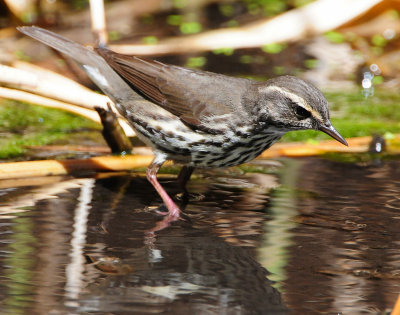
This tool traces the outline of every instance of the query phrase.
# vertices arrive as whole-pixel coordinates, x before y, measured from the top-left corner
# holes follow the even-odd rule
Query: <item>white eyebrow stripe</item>
[[[319,112],[315,111],[305,100],[297,95],[290,92],[282,88],[275,86],[268,86],[266,87],[259,87],[259,92],[277,91],[284,95],[290,99],[294,102],[301,106],[306,110],[309,111],[314,118],[322,122],[322,118]]]

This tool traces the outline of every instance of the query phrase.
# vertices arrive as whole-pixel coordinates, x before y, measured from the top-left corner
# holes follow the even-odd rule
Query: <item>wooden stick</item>
[[[8,88],[0,87],[0,97],[10,99],[27,102],[33,104],[48,107],[60,109],[74,113],[82,116],[92,120],[98,123],[101,123],[98,115],[96,111],[67,103],[45,97],[22,91]],[[126,121],[122,119],[119,119],[119,122],[125,133],[128,137],[132,137],[136,135],[134,131]]]
[[[51,160],[31,161],[4,163],[0,163],[0,179],[35,177],[54,175],[60,175],[75,174],[84,171],[117,171],[128,170],[136,168],[145,167],[151,163],[153,156],[125,155],[127,156],[103,156],[86,159],[66,160]]]
[[[100,118],[96,111],[59,101],[45,97],[22,91],[8,88],[0,87],[0,97],[26,102],[42,106],[60,109],[74,113],[87,118],[98,123],[101,123]]]
[[[2,88],[0,95],[2,97],[34,103],[34,104],[66,110],[85,117],[100,123],[98,115],[94,110],[94,107],[99,107],[108,108],[108,104],[113,104],[107,96],[96,93],[74,81],[66,77],[49,70],[21,61],[14,61],[13,67],[0,65],[0,83],[13,86],[16,89],[10,89]],[[134,137],[135,133],[133,129],[121,115],[118,115],[120,124],[128,137]],[[118,112],[115,108],[113,112]],[[79,107],[83,108],[81,111]]]
[[[74,174],[84,171],[119,171],[130,170],[135,168],[146,167],[152,162],[153,155],[127,155],[125,156],[103,156],[86,159],[66,160],[55,160],[33,161],[4,163],[0,163],[0,180],[5,179],[17,178],[38,177],[52,175],[59,175]],[[269,158],[283,156],[310,156],[317,155],[329,152],[347,152],[351,153],[360,152],[367,152],[372,137],[358,137],[347,139],[349,147],[338,144],[333,140],[322,141],[318,144],[292,143],[287,143],[277,144],[260,155],[260,158]],[[390,141],[386,149],[390,152],[396,152],[395,148],[390,148]],[[400,140],[400,134],[395,138]]]
[[[301,143],[279,143],[273,146],[269,149],[263,152],[260,157],[263,158],[272,158],[281,156],[292,157],[297,157],[314,156],[319,155],[330,152],[353,153],[360,153],[368,151],[368,145],[363,145],[344,147],[343,145],[334,143],[334,141],[330,141],[328,142],[315,144]]]
[[[167,54],[179,52],[180,53],[190,53],[202,51],[208,51],[223,48],[233,48],[231,49],[258,47],[272,43],[287,42],[291,42],[310,37],[339,27],[367,12],[384,0],[318,0],[297,9],[290,10],[282,14],[270,19],[252,23],[238,28],[230,28],[214,30],[202,33],[180,37],[168,38],[160,41],[155,45],[111,45],[110,48],[115,51],[123,54],[142,55]]]
[[[281,156],[294,157],[314,156],[330,152],[351,153],[360,153],[367,152],[372,139],[369,135],[365,137],[356,137],[347,139],[349,146],[347,147],[334,140],[325,140],[314,144],[304,143],[278,143],[262,153],[259,157],[262,158],[272,158]],[[395,148],[390,146],[390,142],[388,140],[387,147],[387,151],[392,152],[397,152]],[[399,135],[395,138],[400,139]]]
[[[95,106],[100,106],[107,109],[107,103],[111,102],[108,97],[94,92],[74,81],[66,77],[46,69],[21,61],[15,61],[12,67],[4,65],[0,65],[0,83],[20,89],[29,92],[43,96],[91,109]]]
[[[107,44],[108,40],[108,35],[106,29],[106,23],[104,5],[104,1],[102,0],[91,0],[89,1],[90,5],[90,9],[92,26],[92,31],[96,37],[97,43],[100,46],[104,46]]]
[[[101,107],[94,107],[98,113],[102,123],[103,127],[102,133],[103,137],[107,143],[113,153],[118,153],[125,152],[130,153],[133,147],[132,143],[126,135],[118,121],[117,116],[111,107],[107,110]]]

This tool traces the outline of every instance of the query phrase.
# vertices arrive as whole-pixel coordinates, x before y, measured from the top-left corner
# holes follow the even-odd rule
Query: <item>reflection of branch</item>
[[[110,48],[121,53],[141,55],[152,54],[184,53],[212,50],[222,48],[234,48],[257,47],[264,45],[278,42],[299,40],[308,36],[322,33],[338,27],[361,15],[379,3],[385,0],[319,0],[298,9],[291,10],[267,21],[258,22],[238,28],[220,29],[189,36],[173,38],[162,40],[156,45],[114,45]]]
[[[37,187],[31,189],[26,193],[20,196],[14,198],[10,204],[7,204],[7,201],[3,201],[0,207],[0,214],[3,218],[5,213],[11,214],[26,211],[27,208],[33,206],[37,201],[45,199],[56,198],[55,195],[66,191],[69,189],[76,188],[80,187],[83,182],[87,181],[87,179],[73,179],[67,180],[64,178],[58,177],[54,177],[54,181],[47,183],[45,183]],[[3,187],[8,187],[1,184],[4,182],[1,182],[0,185]],[[35,182],[36,181],[31,181],[31,183]],[[12,188],[13,186],[7,186]]]
[[[95,184],[95,180],[91,178],[85,180],[82,184],[79,197],[78,198],[78,203],[75,209],[73,229],[70,245],[70,251],[69,256],[71,260],[67,266],[65,271],[66,277],[65,291],[68,298],[73,299],[77,299],[83,287],[84,257],[84,245],[86,244],[87,230],[87,223],[92,201]]]

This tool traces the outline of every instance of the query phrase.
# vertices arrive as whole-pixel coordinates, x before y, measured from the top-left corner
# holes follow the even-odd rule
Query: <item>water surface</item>
[[[391,309],[400,291],[400,163],[395,160],[356,163],[339,162],[321,158],[271,160],[257,160],[251,166],[252,173],[244,173],[237,169],[197,173],[187,187],[193,195],[185,209],[187,220],[174,223],[162,231],[150,232],[162,217],[155,212],[161,201],[141,173],[100,174],[90,177],[52,177],[0,182],[0,299],[2,314],[155,314],[288,314],[349,314],[376,313]],[[180,193],[172,176],[166,175],[161,182],[172,195]]]

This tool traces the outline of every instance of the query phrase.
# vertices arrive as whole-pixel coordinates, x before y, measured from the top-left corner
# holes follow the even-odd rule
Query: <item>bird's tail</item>
[[[18,27],[19,31],[59,51],[77,62],[84,70],[95,84],[107,95],[112,99],[117,106],[127,100],[143,100],[141,96],[134,92],[129,86],[107,63],[103,58],[93,51],[79,44],[50,31],[34,26],[32,27]]]

